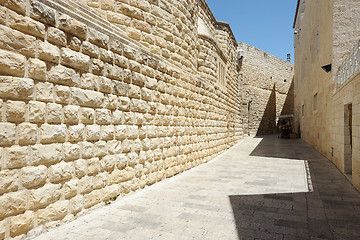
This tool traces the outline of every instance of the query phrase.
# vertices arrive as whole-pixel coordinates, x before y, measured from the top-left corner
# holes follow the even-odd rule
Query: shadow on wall
[[[286,97],[283,107],[282,112],[281,110],[281,115],[292,114],[294,114],[294,79],[292,79],[292,81]]]
[[[257,136],[259,135],[272,134],[277,132],[276,115],[276,89],[275,84],[274,84],[268,101],[264,112],[256,134]]]

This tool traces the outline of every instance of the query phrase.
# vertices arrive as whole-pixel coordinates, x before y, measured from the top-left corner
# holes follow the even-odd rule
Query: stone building
[[[237,53],[238,45],[229,25],[216,20],[204,0],[47,0],[0,0],[0,200],[0,239],[15,237],[21,238],[37,235],[46,228],[71,219],[116,198],[150,185],[208,161],[240,140],[243,135],[243,108],[240,78],[241,59]],[[287,91],[288,85],[282,82],[281,95]]]
[[[294,113],[293,76],[293,64],[278,58],[256,48],[243,43],[239,43],[238,52],[242,58],[240,70],[240,100],[243,106],[242,111],[243,127],[245,134],[252,136],[277,133],[279,131],[278,126],[278,116]]]
[[[358,0],[336,0],[328,1],[306,0],[299,0],[294,24],[295,70],[295,108],[296,128],[303,139],[313,146],[321,153],[332,161],[349,179],[356,187],[360,190],[360,79],[358,74],[360,70],[360,54],[359,50],[360,30],[360,5]]]

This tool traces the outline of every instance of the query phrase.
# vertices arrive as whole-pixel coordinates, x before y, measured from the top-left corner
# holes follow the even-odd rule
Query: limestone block
[[[64,107],[64,122],[66,123],[73,124],[77,124],[79,121],[79,117],[80,107],[78,106],[72,105],[68,105]]]
[[[0,221],[0,239],[4,239],[5,238],[6,230],[6,220],[2,220],[4,221]]]
[[[109,101],[107,108],[112,110],[116,110],[118,107],[119,103],[118,96],[111,94],[109,94],[107,95],[108,99],[108,103]]]
[[[71,92],[69,87],[65,86],[58,85],[56,86],[55,87],[55,101],[59,103],[68,103],[70,102]]]
[[[98,78],[99,77],[90,73],[84,73],[86,74],[82,74],[81,79],[81,88],[86,89],[93,90]]]
[[[128,27],[130,28],[125,29],[127,30],[127,34],[129,37],[134,39],[138,41],[141,39],[142,33],[141,31],[134,28]]]
[[[91,43],[87,41],[84,41],[82,44],[82,52],[85,54],[90,56],[91,57],[97,58],[99,54],[99,47],[94,44]]]
[[[0,219],[2,219],[8,216],[18,214],[24,212],[26,209],[26,204],[27,190],[22,190],[20,191],[13,192],[9,193],[6,193],[0,196]]]
[[[78,195],[76,196],[71,199],[70,200],[70,212],[74,214],[78,213],[82,209],[83,205],[83,197],[82,195]]]
[[[126,111],[130,111],[130,98],[126,97],[119,97],[119,110]]]
[[[113,12],[108,11],[107,17],[108,21],[119,24],[122,26],[130,26],[132,21],[131,17],[126,16],[126,15]]]
[[[95,112],[95,122],[98,124],[110,124],[111,120],[111,111],[107,109],[96,109]]]
[[[19,171],[17,170],[2,170],[0,173],[0,194],[7,193],[5,192],[15,191],[18,189],[19,185]]]
[[[139,135],[139,131],[138,126],[127,126],[126,131],[126,138],[134,139],[138,137]]]
[[[48,73],[48,81],[57,84],[65,85],[70,86],[79,86],[80,82],[80,78],[78,73],[75,72],[75,70],[59,65],[54,66],[49,69]]]
[[[74,51],[68,48],[62,48],[61,51],[61,60],[62,64],[81,70],[83,70],[85,71],[89,69],[90,61],[90,57],[86,55],[79,52]]]
[[[58,18],[58,22],[59,28],[76,36],[80,38],[81,39],[85,39],[86,37],[87,27],[85,24],[78,21],[64,14],[61,14]]]
[[[148,138],[144,138],[146,139],[142,139],[142,149],[147,151],[148,150],[150,149],[151,145],[151,140]]]
[[[79,178],[83,177],[86,173],[86,160],[82,159],[80,159],[75,161],[74,160],[74,165],[76,176]]]
[[[99,203],[100,203],[101,199],[101,190],[95,190],[90,193],[85,195],[84,196],[84,206],[85,208],[89,208]]]
[[[112,123],[115,124],[121,124],[123,121],[123,112],[119,110],[116,110],[112,112]]]
[[[132,149],[133,151],[138,152],[142,150],[142,143],[140,139],[135,139],[134,141],[133,139]]]
[[[47,103],[47,122],[50,123],[61,123],[62,115],[62,106],[61,104],[51,103]]]
[[[37,144],[33,146],[31,146],[32,154],[32,164],[34,165],[45,164],[45,165],[49,164],[53,164],[59,162],[63,159],[62,146],[62,144],[61,144],[55,143],[57,144],[53,144],[43,145]]]
[[[43,165],[39,165],[41,166],[31,166],[25,167],[21,169],[22,179],[22,185],[27,188],[29,188],[41,185],[45,183],[47,176],[47,167]]]
[[[115,156],[113,155],[108,155],[104,156],[101,160],[100,158],[100,170],[103,171],[109,171],[111,172],[114,168],[116,160],[115,161]]]
[[[95,110],[90,108],[81,108],[80,115],[80,121],[83,123],[87,123],[91,124],[94,123],[95,114]]]
[[[122,96],[127,96],[129,89],[129,84],[122,82],[114,80],[113,82],[114,84],[114,94]]]
[[[88,175],[96,175],[100,170],[100,161],[98,157],[94,158],[92,158],[87,160],[87,163]]]
[[[114,139],[114,135],[115,129],[113,125],[104,125],[106,126],[101,126],[101,131],[100,138],[103,140],[109,140]]]
[[[30,10],[29,8],[30,13],[30,17],[35,19],[49,24],[54,26],[55,24],[55,17],[56,13],[55,10],[37,1],[33,0],[31,0],[30,3]]]
[[[93,181],[94,189],[100,189],[105,187],[107,183],[108,179],[108,174],[107,172],[103,172],[95,176]]]
[[[0,4],[5,6],[17,12],[24,14],[26,10],[26,1],[24,0],[1,0],[0,3]]]
[[[25,65],[26,59],[23,55],[5,50],[0,49],[0,73],[6,74],[7,75],[11,75],[20,77],[24,77],[25,69]]]
[[[62,187],[63,193],[66,199],[70,198],[76,195],[77,193],[78,179],[71,179],[71,180],[64,183]]]
[[[131,167],[133,167],[137,164],[139,163],[139,158],[138,154],[134,152],[131,152],[127,154],[127,161],[128,159],[127,165]]]
[[[152,78],[146,78],[145,87],[153,90],[157,90],[157,86],[158,84],[156,79]]]
[[[116,184],[114,184],[110,186],[107,186],[104,188],[102,190],[103,201],[111,200],[115,198],[119,195],[119,186]]]
[[[112,52],[114,52],[114,53],[118,53],[118,54],[115,55],[117,55],[120,56],[122,53],[123,52],[124,44],[119,40],[114,38],[110,38],[108,46],[109,46],[109,50],[111,50]],[[120,55],[118,55],[119,53]]]
[[[94,74],[98,75],[102,75],[103,73],[103,71],[105,67],[105,65],[103,61],[99,59],[91,59],[91,72]]]
[[[42,187],[37,189],[31,190],[29,194],[29,207],[30,209],[34,209],[46,206],[53,202],[57,201],[60,198],[61,194],[60,188],[61,184],[47,184]]]
[[[84,177],[80,179],[78,185],[78,189],[81,194],[88,193],[91,191],[92,191],[93,187],[93,178],[88,176],[84,176]]]
[[[140,98],[141,96],[141,88],[138,86],[130,84],[129,86],[128,93],[128,97],[133,98]]]
[[[45,116],[46,104],[42,102],[30,101],[29,104],[29,121],[32,122],[44,122],[45,120]]]
[[[90,90],[85,90],[73,87],[71,89],[73,100],[74,98],[75,104],[82,106],[91,107],[101,107],[104,97],[104,94],[102,93]]]
[[[85,129],[85,125],[81,124],[77,125],[69,126],[68,129],[68,141],[75,142],[81,141],[85,138],[83,138]]]
[[[126,57],[116,54],[114,56],[114,61],[115,59],[114,63],[119,66],[126,69],[127,67],[128,69],[128,59]]]
[[[153,94],[152,90],[146,89],[148,88],[143,87],[142,89],[141,87],[141,99],[148,101],[152,101],[153,99]]]
[[[18,31],[2,25],[0,25],[0,36],[2,36],[0,40],[0,46],[4,49],[6,49],[24,54],[24,55],[33,57],[35,56],[36,42],[36,38],[32,36],[27,35]]]
[[[13,169],[11,168],[17,168],[22,167],[27,165],[29,160],[29,152],[27,147],[23,147],[15,145],[8,148],[6,148],[6,154],[5,161],[7,168]]]
[[[87,142],[82,142],[80,143],[81,149],[81,154],[82,158],[90,158],[94,156],[94,150],[93,152],[94,145],[93,143]]]
[[[62,201],[58,201],[48,206],[44,209],[41,209],[36,212],[37,220],[38,224],[44,224],[44,223],[52,221],[57,220],[64,218],[67,214],[68,213],[68,209],[69,201],[67,200],[60,200]]]
[[[101,48],[99,50],[99,55],[101,60],[105,62],[112,63],[113,63],[114,55],[112,51]]]
[[[103,73],[104,75],[105,76],[112,79],[121,80],[123,76],[123,69],[115,65],[110,64],[106,63],[104,69]],[[109,92],[111,92],[110,90]]]
[[[98,141],[94,143],[94,149],[93,147],[94,156],[95,156],[99,157],[104,156],[108,154],[107,143],[108,142],[102,141]]]
[[[53,94],[54,88],[53,84],[45,82],[40,82],[36,84],[36,99],[40,101],[44,101],[48,102],[53,101]]]
[[[131,102],[131,111],[136,112],[145,113],[149,111],[150,110],[150,106],[149,105],[146,101],[138,99],[132,99]]]
[[[58,63],[60,58],[60,52],[58,47],[48,42],[38,41],[37,42],[37,49],[38,55],[41,60],[47,61],[55,63]]]
[[[61,45],[62,46],[66,46],[67,44],[66,34],[61,30],[53,27],[49,27],[47,31],[47,40],[52,43],[55,44]]]
[[[80,156],[80,146],[77,144],[72,144],[67,142],[63,144],[64,154],[64,160],[69,161],[78,159]]]
[[[49,178],[51,182],[57,182],[65,180],[71,178],[73,173],[73,163],[71,162],[65,162],[63,161],[59,163],[51,166],[49,168]]]
[[[137,61],[129,60],[129,68],[132,72],[133,70],[132,77],[132,84],[139,85],[137,86],[143,87],[144,81],[140,81],[143,80],[145,79],[140,77],[141,75],[136,73],[139,73],[141,69],[141,65]]]
[[[65,141],[66,133],[67,130],[66,125],[62,124],[60,125],[56,125],[44,124],[39,128],[40,134],[40,142],[43,143],[48,143],[63,142]]]
[[[148,159],[148,155],[146,151],[140,151],[139,156],[139,162],[140,164],[144,164]]]
[[[25,120],[26,109],[26,105],[25,102],[19,101],[14,101],[8,100],[6,103],[6,117],[7,121],[14,122],[21,122]]]
[[[88,35],[88,40],[92,43],[97,45],[101,47],[107,48],[109,41],[109,36],[96,30],[92,28],[89,28]]]
[[[132,146],[133,142],[131,140],[127,139],[125,139],[124,141],[123,139],[122,146],[122,151],[123,153],[127,153],[131,151],[132,150]]]
[[[100,139],[100,135],[101,131],[100,126],[95,124],[96,125],[88,125],[85,127],[86,131],[86,135],[85,135],[86,140],[91,141],[98,140]]]
[[[120,182],[123,182],[131,180],[135,175],[135,169],[130,167],[126,167],[126,168],[120,171],[120,177],[119,175],[120,179],[119,178]]]
[[[46,32],[45,29],[45,25],[28,17],[24,17],[14,12],[10,11],[8,15],[8,23],[11,28],[16,29],[22,32],[39,37],[44,38]]]
[[[68,39],[68,47],[76,52],[80,52],[81,45],[81,41],[78,37],[74,36],[69,35],[71,36]]]
[[[46,71],[46,63],[38,59],[32,58],[31,57],[28,61],[28,75],[30,78],[40,80],[45,81]]]

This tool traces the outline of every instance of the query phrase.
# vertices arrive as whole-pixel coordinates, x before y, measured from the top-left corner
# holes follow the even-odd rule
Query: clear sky
[[[215,17],[217,20],[229,23],[237,41],[246,43],[280,58],[286,60],[287,53],[291,53],[291,62],[293,62],[293,31],[292,27],[296,8],[297,0],[206,0]]]

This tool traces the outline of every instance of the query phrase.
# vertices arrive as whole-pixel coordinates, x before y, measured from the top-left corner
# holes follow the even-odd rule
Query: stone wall
[[[261,135],[274,133],[278,132],[278,117],[282,114],[293,114],[293,64],[278,58],[244,43],[239,43],[238,49],[242,57],[242,61],[240,73],[240,88],[242,89],[240,96],[242,107],[242,113],[244,124],[244,130],[250,135]]]
[[[0,150],[1,154],[0,175],[0,238],[35,236],[46,228],[71,219],[112,200],[208,161],[241,138],[242,131],[237,70],[238,64],[235,52],[237,45],[227,24],[210,25],[216,37],[208,48],[201,45],[205,40],[198,37],[197,20],[200,10],[195,1],[186,0],[176,1],[91,1],[81,2],[57,0],[0,0]],[[226,76],[225,84],[219,85],[215,84],[219,71],[215,62],[211,67],[212,71],[201,70],[200,58],[205,58],[203,65],[207,64],[207,57],[215,53],[224,57]]]

